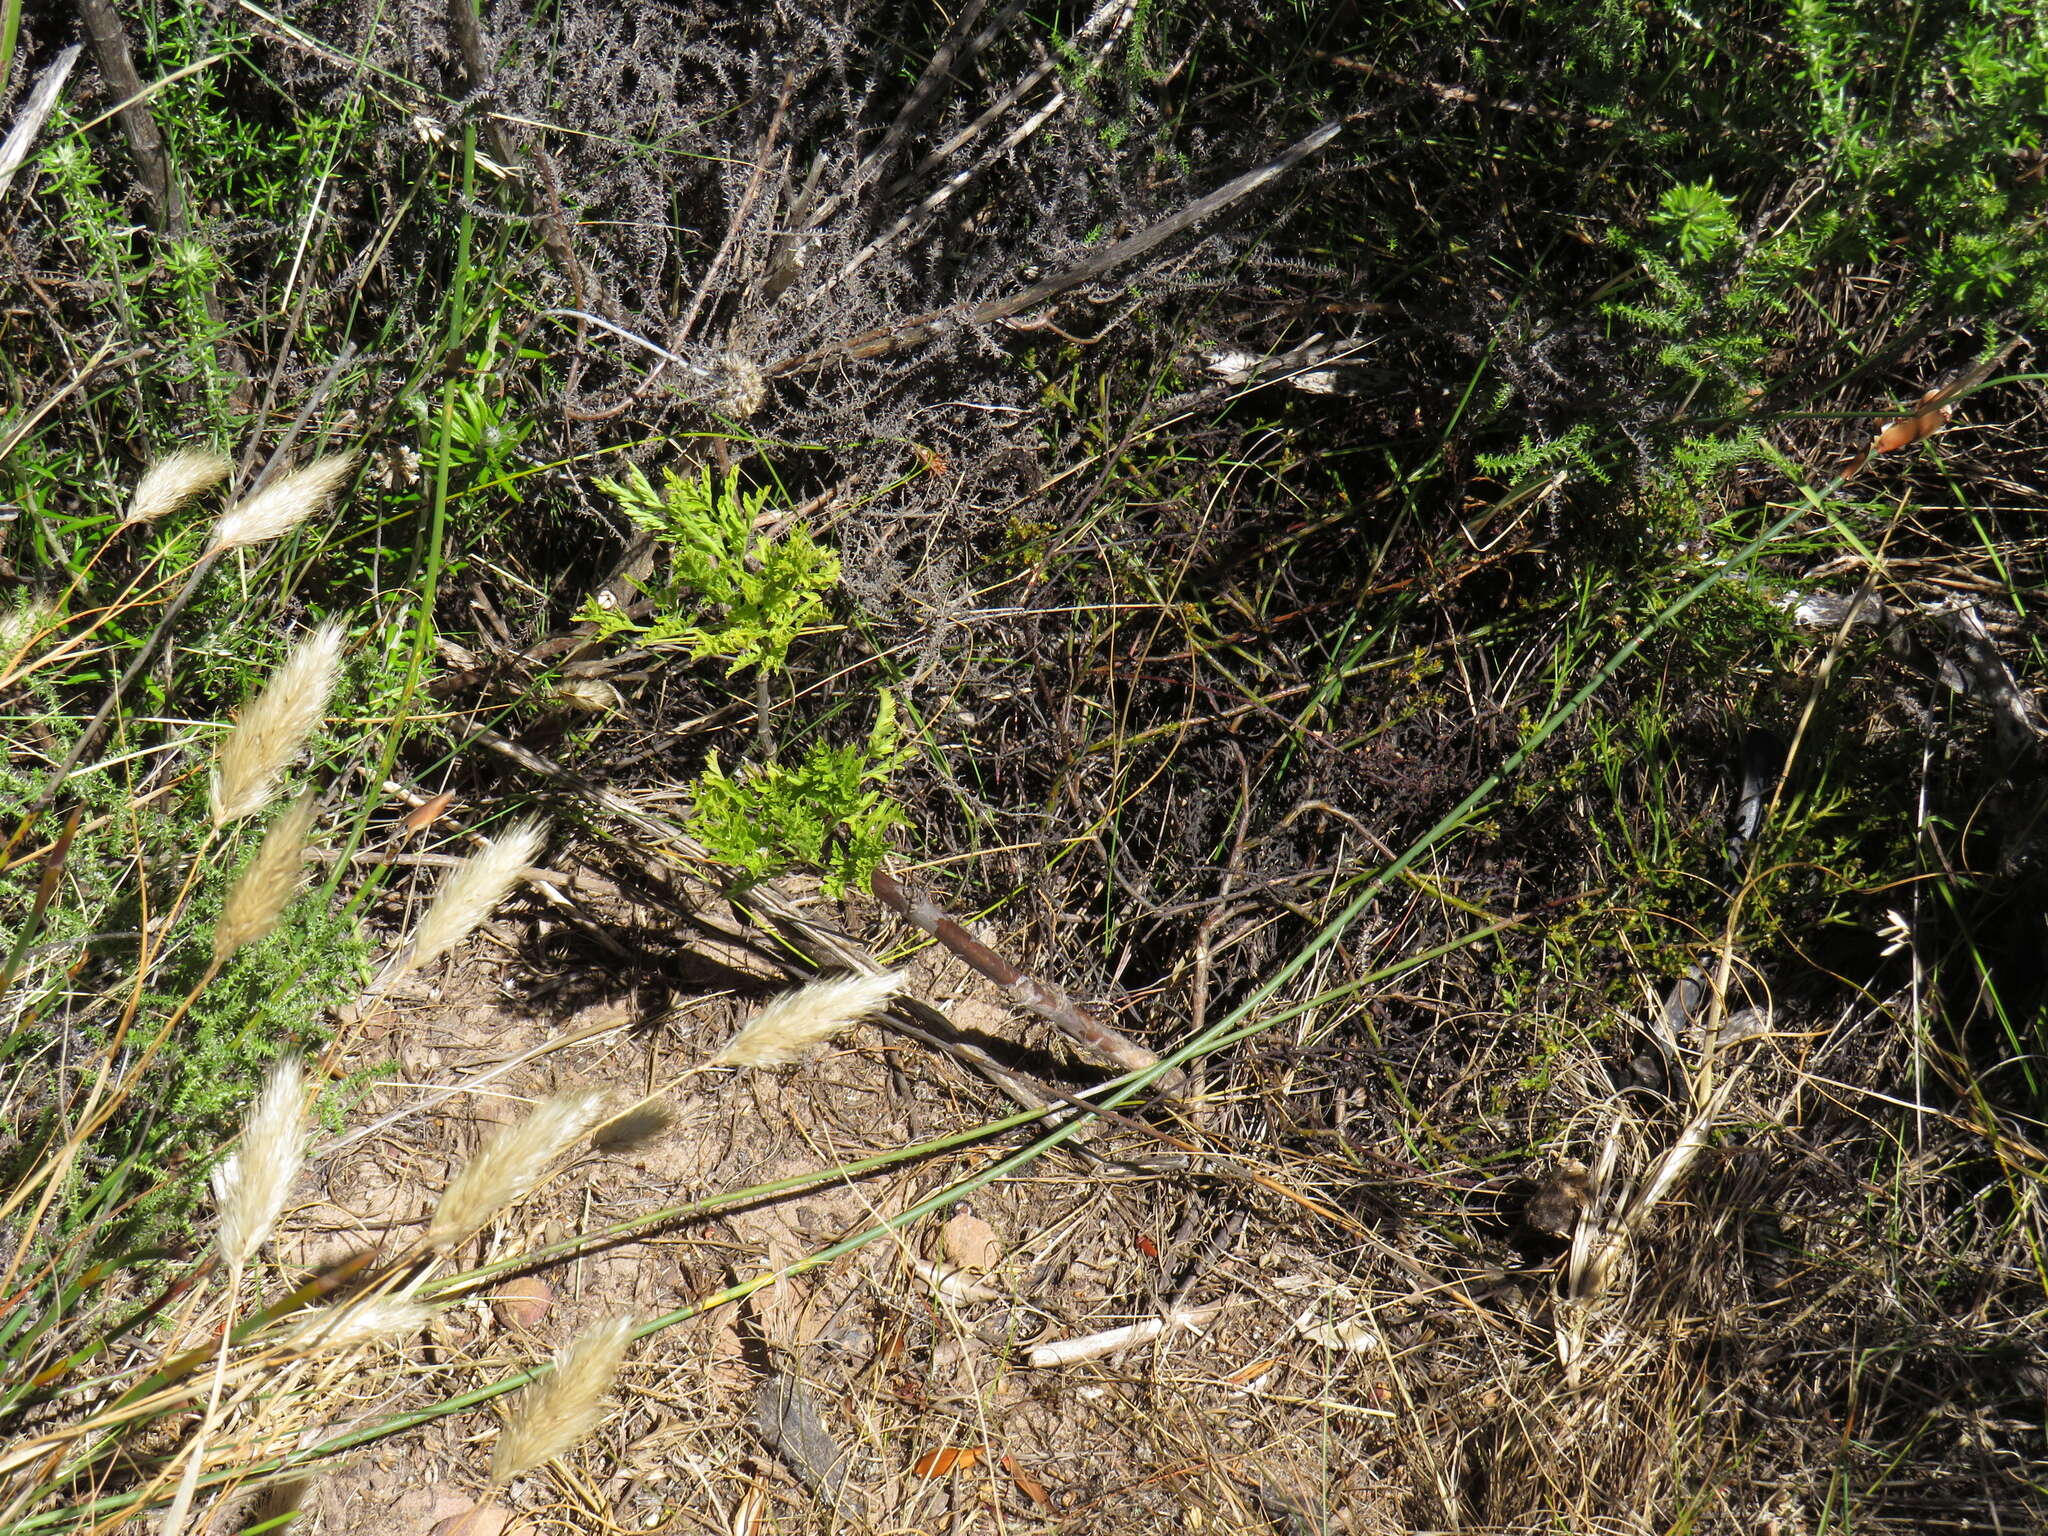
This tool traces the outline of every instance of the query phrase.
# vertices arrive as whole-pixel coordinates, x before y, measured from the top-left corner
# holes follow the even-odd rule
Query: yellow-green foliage
[[[824,594],[839,582],[838,557],[818,545],[803,526],[794,523],[779,535],[756,537],[755,526],[769,499],[768,491],[742,488],[736,471],[718,480],[708,466],[687,477],[665,469],[659,493],[639,468],[629,465],[622,479],[597,481],[634,523],[659,541],[671,558],[670,575],[648,589],[656,604],[655,617],[641,623],[591,601],[578,616],[608,636],[628,634],[643,647],[683,647],[696,659],[724,658],[729,676],[749,667],[773,674],[783,669],[794,640],[825,617]]]
[[[886,830],[907,820],[887,792],[888,779],[902,759],[892,697],[883,692],[877,720],[865,744],[839,747],[815,743],[799,764],[771,763],[728,775],[714,756],[698,781],[690,828],[718,858],[742,870],[751,879],[764,879],[795,865],[822,869],[829,895],[863,885],[886,852]]]

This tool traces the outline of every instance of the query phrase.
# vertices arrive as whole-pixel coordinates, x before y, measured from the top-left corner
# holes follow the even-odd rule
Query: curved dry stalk
[[[1057,1026],[1079,1045],[1129,1072],[1146,1071],[1160,1064],[1158,1056],[1077,1005],[1059,988],[1021,970],[980,942],[959,923],[945,914],[929,896],[909,892],[885,869],[877,865],[868,882],[873,895],[899,917],[940,942],[979,973],[1005,988],[1017,1003]],[[1186,1084],[1185,1074],[1176,1069],[1159,1077],[1164,1092],[1179,1092]]]

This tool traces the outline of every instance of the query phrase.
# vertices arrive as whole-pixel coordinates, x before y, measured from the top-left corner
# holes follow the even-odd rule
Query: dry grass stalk
[[[636,1326],[633,1318],[612,1318],[587,1330],[556,1356],[554,1372],[526,1387],[515,1400],[492,1457],[492,1484],[501,1486],[566,1452],[595,1428]]]
[[[304,1160],[305,1128],[301,1062],[289,1054],[274,1063],[244,1121],[239,1147],[213,1171],[211,1183],[220,1211],[219,1247],[231,1275],[237,1275],[270,1235]]]
[[[302,1350],[336,1350],[358,1346],[391,1343],[422,1330],[435,1309],[404,1296],[375,1296],[362,1301],[346,1302],[315,1310],[290,1335],[289,1344]]]
[[[227,477],[232,466],[225,457],[209,449],[180,449],[150,464],[133,492],[123,517],[123,526],[151,523],[171,513]]]
[[[279,476],[229,510],[216,523],[208,554],[216,553],[278,538],[325,507],[346,481],[355,464],[355,453],[326,456]]]
[[[754,1067],[774,1067],[799,1061],[810,1049],[884,1008],[905,980],[901,971],[876,974],[860,974],[814,982],[770,1001],[713,1059],[714,1064]]]
[[[1688,1120],[1670,1146],[1656,1158],[1638,1187],[1617,1189],[1620,1139],[1612,1133],[1604,1145],[1592,1178],[1594,1197],[1578,1224],[1568,1262],[1567,1297],[1574,1305],[1589,1306],[1607,1292],[1633,1235],[1644,1226],[1653,1212],[1676,1192],[1696,1159],[1709,1147],[1714,1127],[1727,1104],[1736,1080],[1732,1074],[1722,1080]]]
[[[526,868],[537,859],[545,840],[545,826],[534,819],[515,824],[448,875],[416,929],[403,968],[414,969],[459,944],[497,907]]]
[[[269,935],[298,891],[306,844],[316,812],[310,791],[299,798],[271,826],[226,898],[214,935],[214,964],[222,964],[242,947]]]
[[[260,812],[275,795],[278,779],[323,719],[339,666],[344,631],[337,622],[321,626],[299,644],[273,674],[265,688],[245,706],[219,753],[211,782],[212,818],[216,827]]]
[[[480,1231],[499,1211],[531,1194],[555,1159],[575,1145],[608,1116],[613,1095],[605,1088],[592,1088],[560,1093],[541,1102],[520,1122],[497,1129],[446,1187],[424,1240],[430,1248],[445,1252]]]
[[[1622,1145],[1621,1125],[1610,1128],[1590,1177],[1590,1197],[1575,1226],[1566,1267],[1566,1283],[1557,1316],[1555,1344],[1567,1387],[1576,1388],[1580,1382],[1594,1313],[1613,1290],[1636,1234],[1646,1225],[1651,1215],[1677,1192],[1695,1162],[1709,1147],[1714,1128],[1727,1108],[1741,1064],[1705,1093],[1673,1142],[1650,1164],[1640,1184],[1631,1188],[1621,1175]]]
[[[295,1055],[275,1061],[244,1120],[239,1147],[215,1169],[210,1182],[220,1211],[219,1244],[228,1275],[227,1306],[203,1415],[183,1453],[186,1464],[170,1506],[159,1526],[160,1536],[182,1536],[198,1487],[209,1444],[217,1428],[240,1280],[244,1269],[273,1230],[305,1157],[305,1129],[301,1063]]]

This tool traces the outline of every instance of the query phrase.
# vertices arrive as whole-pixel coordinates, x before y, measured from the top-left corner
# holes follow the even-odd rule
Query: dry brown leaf
[[[1041,1509],[1052,1509],[1052,1502],[1045,1486],[1019,1463],[1014,1456],[1004,1454],[999,1463],[1013,1480],[1022,1493]]]
[[[484,1503],[460,1514],[443,1519],[431,1527],[430,1536],[503,1536],[514,1517],[512,1511],[497,1503]]]
[[[728,1521],[731,1536],[755,1536],[756,1531],[765,1530],[764,1519],[767,1502],[766,1490],[758,1483],[750,1485],[736,1506]]]
[[[1280,1357],[1267,1357],[1255,1361],[1224,1377],[1223,1381],[1230,1385],[1244,1385],[1252,1382],[1284,1363]]]
[[[988,1452],[986,1446],[950,1447],[926,1453],[912,1465],[913,1475],[923,1478],[936,1478],[971,1470],[983,1460]]]
[[[494,1310],[502,1325],[530,1329],[538,1325],[550,1310],[554,1293],[548,1283],[536,1276],[519,1276],[505,1281],[493,1288],[491,1294]]]
[[[1926,408],[1914,415],[1900,418],[1889,423],[1873,440],[1871,452],[1878,455],[1894,452],[1938,433],[1948,425],[1953,411],[1952,404],[1944,403]],[[1934,398],[1936,391],[1923,398],[1922,404]]]
[[[405,832],[417,832],[429,826],[448,810],[456,797],[453,790],[438,793],[410,811],[401,823]]]
[[[994,1268],[1001,1258],[1002,1245],[993,1227],[986,1221],[963,1210],[954,1214],[943,1224],[940,1234],[942,1247],[947,1257],[961,1269],[977,1274],[985,1273]]]

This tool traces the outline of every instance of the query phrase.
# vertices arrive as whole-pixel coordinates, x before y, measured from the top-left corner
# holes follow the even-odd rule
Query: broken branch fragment
[[[1027,1356],[1029,1366],[1036,1369],[1072,1364],[1106,1355],[1131,1346],[1150,1342],[1175,1327],[1197,1327],[1215,1315],[1221,1308],[1211,1307],[1175,1310],[1164,1316],[1145,1319],[1136,1323],[1077,1338],[1054,1341],[1032,1347]]]
[[[893,912],[938,941],[982,975],[1006,989],[1015,1002],[1057,1026],[1078,1045],[1126,1071],[1139,1072],[1159,1066],[1160,1057],[1094,1017],[1056,987],[1024,973],[971,935],[960,923],[944,914],[929,896],[913,896],[884,869],[877,866],[870,878],[871,893]],[[1175,1069],[1162,1075],[1158,1083],[1170,1093],[1185,1085],[1185,1076]]]

